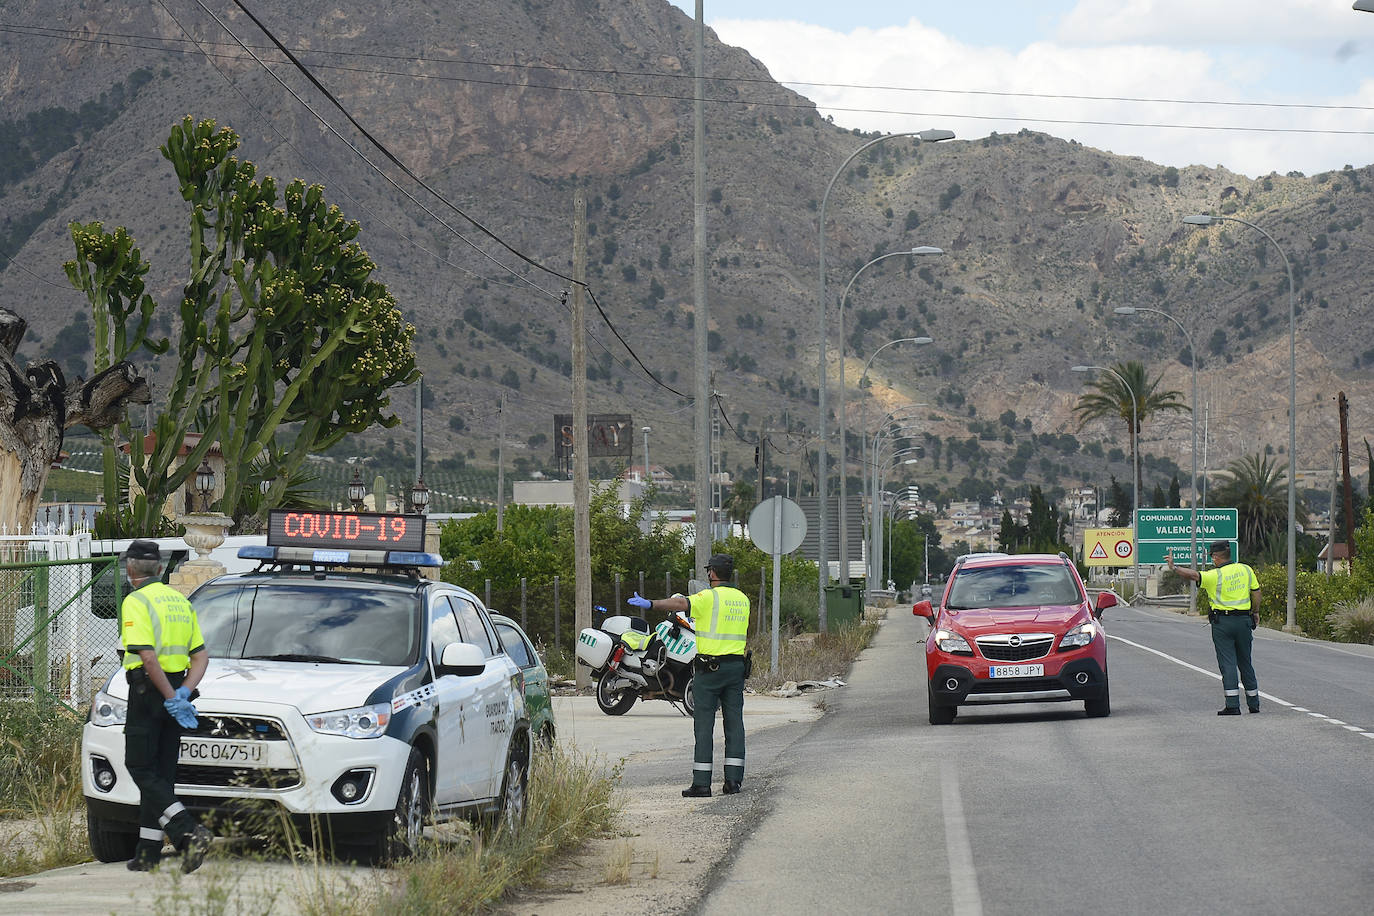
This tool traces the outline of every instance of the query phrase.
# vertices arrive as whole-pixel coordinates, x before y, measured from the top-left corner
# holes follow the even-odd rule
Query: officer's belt
[[[1225,616],[1249,615],[1251,612],[1251,608],[1238,609],[1237,607],[1232,609],[1214,609],[1215,613]]]

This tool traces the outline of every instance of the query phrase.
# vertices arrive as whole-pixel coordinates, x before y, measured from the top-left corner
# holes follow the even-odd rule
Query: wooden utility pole
[[[578,188],[574,197],[574,234],[572,308],[573,421],[573,478],[575,570],[575,633],[592,624],[589,492],[585,326],[586,212],[584,191]],[[575,664],[577,686],[584,687],[590,686],[589,668]]]
[[[1347,546],[1347,562],[1353,561],[1355,553],[1355,547],[1353,539],[1354,522],[1353,511],[1353,497],[1350,472],[1348,442],[1348,419],[1349,403],[1343,391],[1338,393],[1339,422],[1340,426],[1340,444],[1342,459],[1344,526],[1345,542]]]
[[[498,535],[504,531],[504,462],[505,416],[506,393],[502,391],[499,403],[498,448],[497,508],[496,527]]]
[[[706,294],[706,205],[704,185],[704,25],[703,0],[696,0],[694,44],[695,75],[694,84],[694,264],[693,275],[695,398],[695,533],[693,577],[704,577],[704,568],[712,553],[713,521],[710,496],[711,383],[708,373],[708,350],[709,318]]]

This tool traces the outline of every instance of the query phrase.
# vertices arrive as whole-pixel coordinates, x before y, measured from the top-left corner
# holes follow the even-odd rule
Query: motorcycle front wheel
[[[639,696],[633,685],[612,673],[607,672],[597,680],[595,693],[598,706],[604,714],[615,716],[623,715],[632,707]]]
[[[683,704],[686,711],[689,716],[694,716],[695,712],[694,687],[694,673],[688,680],[683,689]]]

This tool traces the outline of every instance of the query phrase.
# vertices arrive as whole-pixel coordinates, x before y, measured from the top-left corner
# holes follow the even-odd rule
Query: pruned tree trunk
[[[48,472],[59,455],[65,430],[80,424],[97,431],[110,428],[123,419],[129,403],[148,403],[151,398],[149,386],[129,362],[119,362],[87,381],[79,377],[68,384],[56,362],[48,361],[32,364],[21,372],[14,358],[27,323],[15,313],[0,306],[0,530],[14,532],[21,526],[26,530],[33,524]]]

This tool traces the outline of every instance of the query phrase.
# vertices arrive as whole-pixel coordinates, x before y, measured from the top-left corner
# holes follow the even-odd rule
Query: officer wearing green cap
[[[1231,549],[1228,541],[1215,541],[1209,551],[1215,568],[1198,572],[1175,565],[1171,554],[1167,559],[1167,566],[1186,579],[1198,582],[1208,596],[1211,607],[1209,615],[1215,652],[1223,682],[1224,706],[1217,714],[1221,716],[1240,716],[1240,685],[1244,686],[1248,710],[1252,713],[1260,713],[1258,685],[1252,662],[1253,631],[1257,626],[1261,594],[1257,578],[1252,568],[1245,564],[1231,561]]]
[[[683,797],[710,797],[713,766],[713,735],[716,710],[719,705],[724,728],[725,748],[723,794],[733,794],[741,792],[745,761],[745,734],[743,720],[743,690],[748,675],[749,661],[746,643],[750,610],[749,598],[734,586],[734,559],[728,554],[716,554],[711,557],[706,569],[709,587],[687,598],[679,595],[651,601],[636,594],[627,603],[644,610],[689,611],[698,642],[693,683],[695,748],[692,785],[682,791]]]

